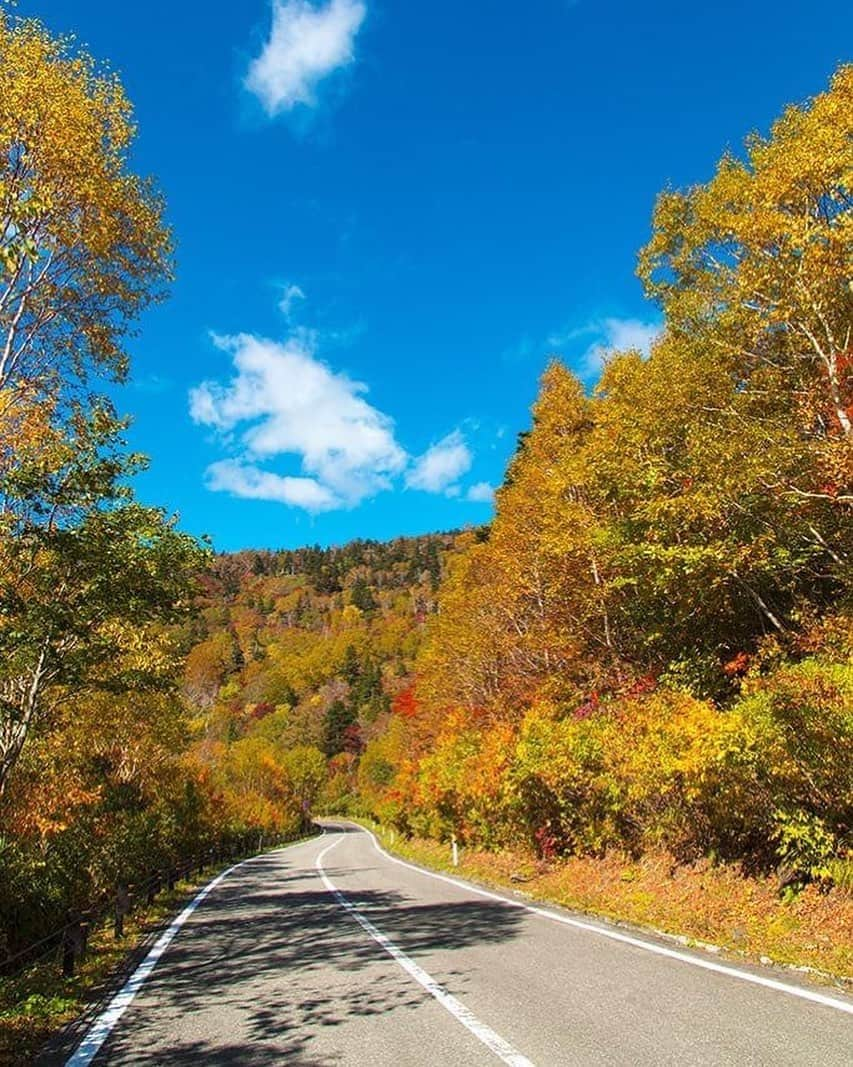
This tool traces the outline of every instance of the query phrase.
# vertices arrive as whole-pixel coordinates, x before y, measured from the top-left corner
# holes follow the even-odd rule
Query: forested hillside
[[[393,708],[405,704],[426,621],[435,610],[444,564],[457,538],[451,533],[385,542],[355,542],[339,548],[249,552],[217,557],[203,580],[204,590],[183,637],[192,642],[183,677],[183,694],[191,716],[195,754],[221,788],[235,825],[249,823],[270,829],[285,828],[294,815],[287,802],[290,780],[315,768],[325,804],[339,802],[354,791],[356,769],[364,747],[388,733]],[[324,782],[327,757],[329,781]]]
[[[313,746],[331,759],[320,803],[334,810],[370,813],[402,830],[486,847],[527,846],[541,856],[665,850],[679,862],[706,857],[738,863],[746,871],[778,871],[784,886],[850,884],[853,777],[853,602],[853,378],[849,116],[853,111],[853,70],[846,67],[809,107],[787,111],[768,140],[751,139],[744,161],[727,155],[708,185],[660,196],[651,240],[640,256],[639,275],[665,315],[665,326],[648,360],[634,352],[612,353],[591,395],[560,361],[552,362],[498,499],[492,526],[458,536],[440,586],[440,557],[454,542],[449,538],[219,558],[209,579],[186,668],[185,697],[194,710],[199,752],[241,800],[235,815],[262,794],[274,800],[275,747]]]

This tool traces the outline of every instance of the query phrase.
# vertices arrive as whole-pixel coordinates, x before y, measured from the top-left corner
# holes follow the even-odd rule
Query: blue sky
[[[653,201],[660,188],[706,180],[725,147],[738,149],[750,129],[765,130],[784,105],[821,91],[844,54],[853,20],[838,3],[701,3],[538,0],[533,3],[363,0],[148,1],[140,6],[108,0],[20,0],[18,13],[39,15],[54,31],[71,31],[122,74],[141,128],[133,165],[159,179],[178,244],[178,277],[169,302],[147,314],[132,345],[133,379],[118,401],[135,418],[130,442],[152,458],[137,486],[142,499],[179,512],[184,529],[211,535],[217,548],[282,547],[448,529],[489,519],[491,487],[499,483],[549,354],[559,353],[590,382],[607,345],[647,345],[659,321],[634,276],[635,252],[647,238]]]

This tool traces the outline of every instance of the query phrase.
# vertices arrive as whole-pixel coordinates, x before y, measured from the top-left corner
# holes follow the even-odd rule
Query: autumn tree
[[[140,311],[161,295],[170,270],[171,240],[162,220],[162,203],[149,180],[137,177],[127,166],[134,130],[130,106],[116,76],[103,70],[70,39],[52,37],[39,22],[0,15],[0,483],[0,792],[32,729],[50,714],[52,702],[89,684],[145,687],[159,671],[139,657],[128,676],[120,681],[122,653],[136,641],[144,648],[146,627],[163,624],[188,597],[188,575],[200,562],[199,548],[159,511],[134,504],[125,480],[144,462],[125,450],[122,434],[126,424],[94,389],[99,376],[122,381],[128,370],[123,340]]]
[[[830,881],[850,850],[849,788],[851,645],[853,318],[850,283],[853,68],[843,67],[826,92],[804,107],[788,109],[766,138],[751,137],[743,160],[728,154],[709,184],[661,196],[639,272],[666,316],[652,353],[611,352],[590,396],[559,363],[550,368],[506,476],[490,529],[461,538],[462,553],[452,559],[417,667],[416,701],[388,727],[403,742],[388,760],[383,737],[370,740],[358,781],[373,810],[409,828],[500,845],[525,837],[541,854],[664,846],[680,857],[708,853],[772,869],[781,862],[795,879]]]
[[[38,21],[15,19],[0,11],[0,388],[8,403],[20,390],[79,391],[93,372],[122,380],[128,371],[123,339],[134,319],[151,301],[159,298],[170,272],[171,240],[162,220],[163,204],[151,182],[132,173],[127,163],[135,132],[131,108],[117,76],[102,69],[69,38],[52,37]]]
[[[220,688],[228,676],[238,666],[234,640],[230,631],[220,630],[191,649],[186,660],[184,674],[184,691],[189,702],[197,707],[206,708],[212,705]]]
[[[309,815],[313,804],[326,780],[326,758],[321,751],[311,745],[300,745],[288,751],[282,759],[282,767],[300,814],[301,825],[304,830],[309,824]]]
[[[853,293],[849,284],[853,241],[850,212],[853,201],[853,66],[841,66],[828,90],[803,107],[789,107],[766,138],[755,134],[748,140],[745,160],[727,153],[710,183],[662,194],[655,209],[653,237],[640,255],[639,272],[650,294],[661,302],[671,331],[693,337],[724,359],[730,376],[743,385],[753,384],[771,397],[784,395],[788,415],[825,470],[816,478],[816,463],[809,463],[800,476],[788,475],[778,488],[803,500],[822,498],[834,505],[852,506],[851,479],[853,461]]]
[[[616,661],[616,640],[608,606],[606,547],[600,534],[585,461],[585,444],[593,426],[593,409],[576,377],[556,361],[546,371],[533,412],[533,426],[510,465],[505,486],[498,493],[496,515],[487,539],[473,537],[465,557],[453,563],[442,590],[441,610],[431,625],[429,638],[420,662],[420,691],[432,706],[460,704],[499,715],[517,713],[542,686],[571,690],[595,677],[598,664]]]
[[[678,555],[705,591],[701,606],[687,609],[707,635],[727,628],[733,643],[748,641],[749,616],[754,630],[786,635],[802,611],[821,610],[850,585],[853,556],[853,442],[850,419],[853,406],[853,298],[849,283],[853,157],[850,117],[853,100],[853,67],[841,67],[830,88],[805,107],[789,107],[766,138],[752,136],[743,160],[727,154],[708,184],[662,194],[655,211],[653,237],[640,256],[640,276],[666,312],[667,337],[648,367],[613,367],[602,387],[621,414],[620,435],[626,446],[614,460],[625,474],[634,443],[646,469],[631,472],[646,498],[637,503],[650,544],[668,542],[671,561]],[[708,629],[713,605],[721,609]]]

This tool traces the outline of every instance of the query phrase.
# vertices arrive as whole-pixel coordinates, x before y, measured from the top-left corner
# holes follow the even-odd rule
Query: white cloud
[[[409,458],[395,439],[393,421],[365,400],[366,386],[332,370],[315,356],[313,335],[303,330],[282,343],[249,334],[213,338],[218,348],[231,354],[236,374],[225,384],[208,380],[190,391],[190,414],[195,422],[212,427],[238,445],[241,458],[214,464],[208,471],[208,486],[241,496],[282,501],[313,512],[351,506],[391,486],[393,477],[404,470]],[[288,455],[299,457],[303,478],[286,478],[261,469],[258,464]]]
[[[251,62],[244,84],[260,101],[269,116],[273,117],[300,104],[312,106],[316,103],[315,90],[320,81],[335,70],[353,61],[355,37],[366,15],[366,4],[360,0],[331,0],[320,7],[305,0],[273,0],[271,33],[260,55]]]
[[[278,307],[288,320],[290,319],[295,305],[297,301],[305,299],[305,294],[301,287],[295,284],[286,284],[283,288],[282,295],[279,301]]]
[[[443,492],[448,495],[456,495],[460,490],[453,484],[470,469],[472,462],[472,455],[461,432],[456,430],[432,446],[420,457],[416,460],[406,477],[406,483],[408,487],[434,493]]]
[[[313,512],[331,510],[339,507],[339,502],[331,491],[312,478],[281,476],[258,468],[239,460],[223,460],[210,465],[206,473],[206,487],[214,491],[226,491],[243,498],[277,501]]]
[[[493,486],[487,482],[479,482],[469,487],[465,498],[470,502],[489,503],[493,502],[495,493]]]
[[[597,377],[600,373],[607,355],[613,351],[639,350],[644,357],[648,356],[652,346],[662,332],[662,326],[658,323],[641,321],[637,319],[611,317],[591,321],[585,324],[552,333],[547,339],[547,344],[550,349],[564,350],[568,347],[577,350],[576,343],[587,338],[586,348],[577,359],[576,365],[582,378],[588,379]]]
[[[557,331],[549,335],[546,341],[547,345],[552,348],[562,348],[574,341],[580,338],[600,334],[602,330],[602,322],[592,322],[578,327],[571,327],[561,331]]]
[[[583,372],[589,376],[597,374],[601,369],[608,354],[613,351],[638,350],[645,358],[649,355],[652,345],[661,333],[662,327],[658,324],[631,319],[607,318],[596,324],[596,331],[601,339],[590,345],[583,354]]]
[[[458,480],[472,467],[473,457],[462,431],[457,428],[415,459],[398,443],[393,420],[366,400],[367,386],[335,371],[317,356],[321,333],[299,327],[281,342],[248,333],[226,336],[211,335],[214,345],[232,359],[232,371],[227,380],[207,380],[189,391],[189,410],[194,423],[212,428],[227,454],[206,469],[206,488],[243,498],[278,502],[314,513],[352,507],[403,482],[408,487],[456,498],[484,502],[491,499],[493,490],[485,481],[472,486],[465,494]],[[281,471],[282,464],[291,465],[291,471]]]

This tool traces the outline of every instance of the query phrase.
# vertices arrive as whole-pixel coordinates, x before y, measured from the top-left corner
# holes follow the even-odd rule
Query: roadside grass
[[[89,937],[86,955],[72,978],[62,978],[58,952],[13,976],[0,978],[0,1067],[25,1067],[35,1062],[37,1055],[48,1042],[114,990],[141,958],[155,934],[162,930],[201,888],[232,863],[206,866],[194,879],[176,882],[173,891],[162,890],[152,904],[140,904],[125,918],[123,939],[115,940],[110,922],[93,930]],[[314,834],[287,843],[296,844]],[[273,851],[281,846],[277,845],[263,851]],[[81,1027],[80,1038],[86,1029]]]
[[[197,882],[178,882],[172,892],[161,894],[152,905],[140,905],[125,920],[125,937],[117,941],[108,927],[100,927],[89,936],[87,954],[72,978],[64,978],[61,973],[59,948],[47,958],[14,976],[0,979],[0,1064],[19,1065],[31,1063],[41,1046],[63,1027],[85,1011],[93,996],[106,990],[125,962],[132,958],[148,936],[161,926],[195,889],[209,880],[209,871],[204,871]]]
[[[0,979],[0,1066],[17,1067],[32,1063],[42,1046],[107,993],[153,933],[164,927],[182,905],[223,867],[212,866],[203,870],[196,880],[177,882],[172,891],[163,891],[151,905],[141,904],[125,917],[124,938],[116,940],[110,925],[100,927],[90,934],[86,955],[72,978],[62,977],[58,949],[49,957],[13,976]]]
[[[848,887],[824,891],[812,884],[788,899],[780,898],[775,878],[746,876],[734,865],[714,865],[708,861],[680,866],[669,854],[649,854],[638,860],[612,853],[603,858],[573,857],[545,863],[522,851],[485,852],[460,847],[458,867],[452,865],[450,844],[405,836],[365,819],[354,820],[371,829],[389,852],[431,869],[451,873],[495,888],[519,892],[539,902],[559,904],[573,910],[647,929],[676,939],[679,943],[750,962],[793,968],[820,982],[848,989],[853,985],[853,894]]]

